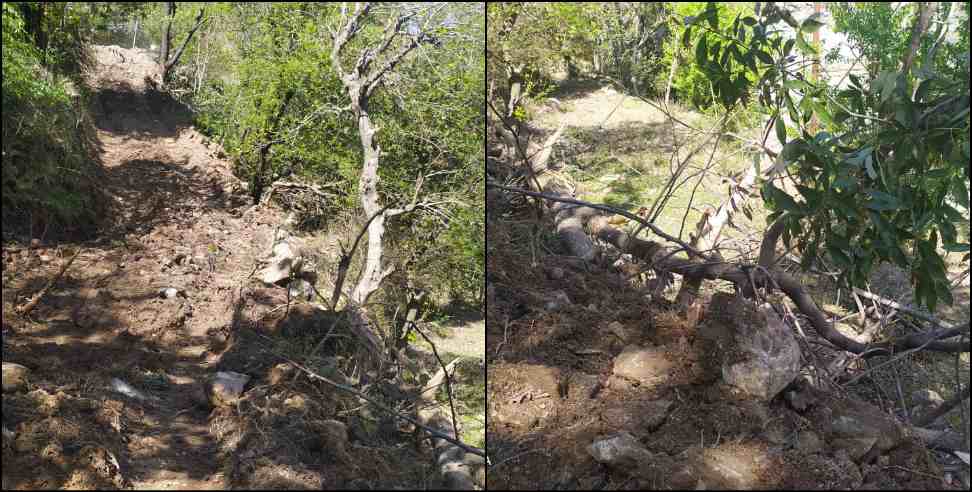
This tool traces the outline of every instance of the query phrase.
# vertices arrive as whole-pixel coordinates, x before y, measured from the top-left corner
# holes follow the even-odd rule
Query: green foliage
[[[768,182],[763,187],[763,199],[773,211],[768,220],[784,220],[783,242],[797,244],[807,267],[824,253],[841,273],[843,285],[862,286],[876,263],[887,260],[911,271],[918,301],[933,311],[939,300],[951,305],[952,297],[939,247],[948,252],[969,252],[969,244],[961,242],[955,224],[968,221],[969,145],[969,72],[953,80],[941,76],[917,80],[895,71],[882,71],[866,82],[851,74],[851,87],[839,91],[820,83],[807,82],[788,58],[794,46],[803,53],[813,51],[800,31],[792,42],[784,42],[767,15],[745,26],[747,46],[737,45],[730,58],[714,48],[698,48],[696,63],[717,80],[733,80],[734,73],[741,73],[745,82],[718,92],[723,104],[731,104],[754,87],[760,89],[759,103],[776,117],[777,138],[786,143],[777,160],[778,170],[787,169],[796,180],[799,196],[793,197]],[[722,31],[722,39],[738,38],[738,24]],[[779,116],[786,111],[797,128],[788,129]],[[696,19],[691,28],[712,29]],[[815,115],[819,123],[816,128],[808,124]]]
[[[835,32],[845,33],[852,46],[863,55],[870,73],[875,76],[879,71],[892,70],[899,65],[908,45],[911,32],[910,26],[905,21],[913,11],[913,6],[907,4],[897,7],[891,2],[862,2],[854,4],[833,3],[830,10],[833,16]]]
[[[68,55],[48,44],[47,55],[34,43],[37,39],[58,40],[58,36],[34,36],[27,32],[20,9],[15,4],[3,3],[2,63],[3,179],[2,187],[4,222],[25,223],[28,216],[37,224],[80,225],[93,220],[96,213],[94,191],[85,177],[93,168],[83,122],[83,94],[79,94],[67,74],[76,78],[77,73],[64,74],[55,72],[58,68],[78,66],[64,61]],[[39,22],[34,29],[47,29],[46,23]],[[45,57],[52,65],[43,65]]]
[[[674,94],[677,100],[703,110],[721,102],[726,107],[740,98],[750,83],[746,78],[747,67],[751,68],[758,62],[764,62],[766,54],[760,51],[749,52],[747,44],[752,40],[752,36],[747,38],[743,28],[750,24],[745,19],[754,20],[752,3],[728,3],[678,2],[672,4],[672,20],[670,24],[674,41],[666,46],[662,61],[664,69],[659,72],[658,91],[663,93],[671,65],[677,52],[680,58],[672,84]],[[708,57],[719,62],[711,64],[704,62]],[[743,57],[742,53],[750,53],[748,57]]]
[[[273,140],[264,177],[268,183],[289,172],[299,179],[332,184],[341,192],[336,201],[326,204],[326,217],[356,215],[359,207],[357,189],[363,157],[357,125],[348,107],[346,91],[331,64],[331,42],[328,30],[338,22],[338,6],[327,4],[272,3],[208,7],[210,21],[198,32],[198,44],[209,51],[186,51],[187,66],[178,69],[173,83],[189,92],[186,101],[196,109],[199,128],[220,141],[236,163],[236,173],[251,182],[258,170],[259,146]],[[370,115],[380,130],[376,137],[382,150],[379,191],[385,204],[403,205],[411,201],[417,177],[431,175],[423,184],[423,194],[438,198],[435,210],[396,217],[388,226],[388,254],[398,257],[403,274],[445,294],[477,303],[483,277],[482,170],[484,112],[482,106],[484,79],[482,33],[483,15],[468,7],[458,6],[446,12],[465,22],[471,16],[468,29],[480,31],[445,37],[437,47],[423,46],[394,70],[370,99]],[[346,50],[355,54],[381,37],[383,25],[371,19]],[[179,80],[195,80],[202,74],[204,82],[197,87]],[[195,60],[205,55],[205,71]],[[282,105],[288,93],[294,94],[286,108]]]

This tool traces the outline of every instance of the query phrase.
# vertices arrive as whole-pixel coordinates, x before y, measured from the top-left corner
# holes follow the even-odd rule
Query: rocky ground
[[[592,490],[685,489],[968,489],[968,468],[951,454],[932,451],[890,411],[835,383],[821,390],[806,383],[812,361],[807,342],[771,315],[754,312],[732,294],[707,291],[702,312],[683,313],[658,296],[650,296],[637,279],[612,267],[612,258],[589,265],[564,255],[561,244],[533,231],[534,207],[495,195],[488,207],[487,235],[490,239],[487,322],[488,412],[487,438],[495,461],[488,474],[490,489],[583,489]],[[559,100],[568,122],[610,133],[611,124],[600,126],[619,101],[616,94],[591,88]],[[651,115],[638,116],[622,105],[618,110],[625,120],[655,121]],[[540,117],[551,132],[561,118],[551,112]],[[598,169],[576,165],[595,177]],[[587,117],[573,113],[587,107]]]

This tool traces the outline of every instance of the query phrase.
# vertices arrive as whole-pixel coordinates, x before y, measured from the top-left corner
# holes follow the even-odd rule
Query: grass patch
[[[460,432],[462,441],[473,446],[485,449],[485,433],[486,421],[485,417],[486,403],[486,376],[485,367],[481,361],[466,359],[458,364],[452,386],[457,415],[460,425]],[[437,401],[444,404],[449,405],[446,391],[440,391],[437,395]]]

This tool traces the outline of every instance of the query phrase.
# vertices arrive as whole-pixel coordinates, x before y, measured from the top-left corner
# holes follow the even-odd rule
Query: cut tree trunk
[[[447,487],[452,490],[476,490],[477,487],[470,471],[470,467],[467,463],[467,453],[459,447],[441,438],[431,437],[436,462]],[[442,406],[435,401],[435,395],[439,387],[443,386],[445,379],[453,374],[456,366],[461,359],[457,358],[436,373],[428,382],[423,389],[420,397],[421,401],[418,420],[421,424],[434,429],[455,439],[459,439],[448,413]]]

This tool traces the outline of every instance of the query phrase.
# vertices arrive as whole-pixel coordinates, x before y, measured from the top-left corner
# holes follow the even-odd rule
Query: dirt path
[[[67,275],[32,314],[34,323],[22,324],[11,319],[12,334],[4,336],[4,359],[29,366],[40,393],[27,393],[43,400],[64,401],[81,416],[77,421],[58,413],[37,425],[20,426],[17,457],[4,456],[4,487],[130,487],[138,489],[214,489],[227,487],[206,410],[196,409],[192,389],[220,368],[220,353],[234,319],[233,302],[242,282],[253,272],[257,257],[267,252],[276,219],[268,210],[247,211],[248,200],[226,162],[190,124],[190,113],[175,101],[153,90],[148,82],[156,64],[142,51],[94,46],[99,66],[91,75],[90,84],[95,93],[97,138],[104,167],[104,190],[110,198],[110,216],[100,239],[89,243]],[[5,259],[4,306],[5,332],[8,307],[20,302],[16,296],[32,294],[60,263],[56,249],[45,244],[40,250]],[[30,433],[40,440],[46,431],[76,444],[82,454],[89,448],[106,463],[101,473],[64,475],[57,461],[77,456],[78,448],[54,450],[52,459],[31,463]],[[26,400],[22,409],[4,400],[4,424],[13,427],[29,412]],[[144,401],[122,395],[111,389],[115,377],[146,395]],[[173,299],[161,298],[158,289],[173,286],[185,294]]]

